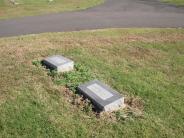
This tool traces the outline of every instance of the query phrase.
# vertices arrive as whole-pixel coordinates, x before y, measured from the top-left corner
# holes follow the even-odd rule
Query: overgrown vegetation
[[[64,73],[58,73],[55,71],[54,70],[49,72],[49,76],[51,76],[56,84],[61,85],[63,85],[69,88],[71,91],[76,92],[77,88],[77,86],[79,86],[81,84],[91,80],[95,78],[94,77],[92,74],[93,73],[88,70],[90,69],[85,66],[81,64],[75,64],[74,69],[74,71],[72,71]]]
[[[108,30],[89,31],[60,33],[51,33],[36,35],[18,37],[4,38],[0,38],[0,133],[0,137],[98,137],[149,137],[171,137],[184,138],[184,110],[183,106],[184,90],[184,29],[110,29]],[[55,54],[60,54],[72,59],[83,68],[88,68],[88,71],[81,71],[87,74],[93,75],[115,89],[123,95],[128,95],[126,102],[131,106],[122,111],[116,112],[115,114],[97,115],[91,111],[91,104],[84,100],[76,94],[64,86],[69,82],[75,83],[75,75],[60,75],[59,79],[63,78],[65,80],[70,79],[73,81],[66,81],[61,85],[57,85],[57,75],[53,77],[48,77],[48,70],[40,66],[39,63],[43,58]]]

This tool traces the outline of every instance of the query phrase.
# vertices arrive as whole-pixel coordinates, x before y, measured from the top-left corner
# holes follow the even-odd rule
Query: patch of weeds
[[[138,97],[126,97],[125,100],[126,107],[122,110],[118,110],[120,111],[115,112],[116,116],[116,119],[120,121],[125,121],[127,119],[132,120],[130,119],[137,118],[143,118],[143,116],[144,102]]]
[[[143,115],[142,111],[139,110],[135,108],[132,108],[128,106],[122,110],[119,110],[115,112],[116,118],[118,121],[134,120],[132,119],[136,118],[142,118],[143,116]]]
[[[122,121],[123,122],[129,119],[130,120],[131,120],[133,116],[131,111],[127,110],[127,108],[123,108],[125,109],[116,110],[118,111],[108,112],[102,112],[98,114],[98,117],[104,120],[112,122],[117,122]]]
[[[141,110],[142,112],[144,108],[144,101],[138,97],[126,97],[125,100],[126,105],[132,108]]]
[[[94,108],[90,101],[82,96],[72,92],[71,91],[69,88],[66,88],[65,91],[65,93],[64,93],[66,97],[67,101],[73,105],[74,105],[79,109],[80,109],[84,112],[88,114],[91,113],[95,113],[93,111]],[[93,114],[89,114],[91,115]]]
[[[93,106],[89,100],[87,98],[85,101],[85,106],[83,107],[83,111],[87,113],[93,112],[94,107]]]
[[[55,71],[51,71],[49,74],[49,76],[51,76],[56,84],[60,85],[64,85],[71,90],[71,91],[76,92],[77,86],[78,86],[83,83],[91,80],[94,79],[93,75],[90,71],[86,66],[80,64],[76,64],[74,67],[74,70],[70,72],[62,73],[58,73]]]
[[[33,60],[35,61],[32,61],[32,64],[37,67],[40,67],[41,65],[41,61],[37,60]]]
[[[55,70],[50,70],[48,73],[48,74],[53,80],[55,84],[60,85],[66,86],[66,94],[68,94],[68,98],[71,104],[75,105],[76,106],[86,113],[96,112],[96,116],[101,118],[102,119],[114,121],[126,121],[127,119],[132,120],[130,119],[136,118],[143,117],[143,113],[144,105],[143,101],[139,98],[137,97],[126,97],[125,102],[126,106],[124,109],[112,112],[103,112],[101,113],[97,111],[95,111],[93,106],[89,100],[76,93],[77,89],[77,87],[81,84],[94,79],[95,77],[96,76],[92,73],[91,72],[89,68],[81,64],[75,64],[74,66],[74,70],[69,72],[61,73],[59,73]],[[38,66],[42,65],[41,64],[41,62],[37,61],[33,61],[33,65]]]
[[[81,110],[87,113],[89,113],[93,111],[93,107],[91,103],[88,99],[86,99],[79,95],[75,94],[75,96],[73,98],[72,104],[77,106],[78,108],[83,109]]]
[[[60,85],[66,86],[66,93],[69,94],[69,101],[74,105],[81,109],[83,111],[87,113],[89,113],[93,111],[93,108],[91,102],[87,99],[84,98],[76,93],[77,89],[78,86],[83,83],[91,80],[95,78],[91,72],[86,66],[79,64],[75,64],[74,69],[73,71],[62,73],[57,73],[57,71],[53,70],[49,71],[48,74],[53,80],[55,84]]]
[[[126,105],[125,108],[112,112],[103,112],[99,114],[99,117],[104,120],[107,120],[113,122],[117,122],[121,121],[124,122],[128,120],[132,120],[136,118],[143,118],[144,116],[143,112],[144,104],[142,100],[140,98],[136,97],[126,97],[125,102]]]
[[[59,76],[59,75],[56,70],[52,70],[48,72],[48,75],[53,78],[58,78]]]
[[[124,121],[127,117],[128,119],[128,115],[125,111],[121,110],[118,110],[120,111],[115,112],[116,119],[119,120],[123,120]]]

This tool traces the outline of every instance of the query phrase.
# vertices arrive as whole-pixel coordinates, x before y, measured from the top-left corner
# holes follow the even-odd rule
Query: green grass
[[[0,6],[3,6],[4,4],[4,0],[0,0]]]
[[[184,6],[184,0],[163,0],[161,1],[167,2],[172,4]]]
[[[44,14],[61,12],[65,11],[69,11],[80,10],[95,6],[96,5],[100,4],[104,1],[102,0],[53,0],[53,2],[49,2],[49,0],[15,0],[20,4],[16,5],[12,4],[9,0],[0,0],[0,19],[5,19],[18,17],[29,16]]]
[[[88,31],[64,33],[52,33],[6,38],[0,38],[0,137],[89,137],[126,137],[130,138],[141,137],[154,137],[183,138],[184,136],[184,77],[184,29],[111,29],[107,30]],[[144,116],[140,118],[132,117],[128,119],[121,119],[122,113],[117,112],[118,120],[106,116],[96,117],[95,113],[89,110],[85,111],[81,105],[75,104],[71,101],[72,93],[65,88],[65,84],[55,82],[54,78],[48,75],[48,71],[39,65],[39,61],[45,57],[55,54],[61,54],[72,59],[78,64],[82,65],[84,68],[88,68],[92,75],[106,83],[118,91],[123,95],[138,97],[144,101]],[[77,72],[64,77],[67,81],[69,77],[75,85],[75,76],[80,77]],[[82,71],[83,73],[88,72],[89,71]]]

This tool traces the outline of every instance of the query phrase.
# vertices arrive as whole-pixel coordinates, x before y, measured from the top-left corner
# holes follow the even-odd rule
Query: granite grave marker
[[[120,109],[120,108],[124,107],[124,97],[123,97],[116,91],[112,89],[108,86],[101,82],[97,80],[93,80],[93,81],[88,82],[79,86],[78,87],[78,91],[92,102],[98,110],[103,111],[112,111]]]
[[[58,72],[66,72],[70,71],[74,69],[74,62],[71,60],[60,55],[56,55],[48,57],[43,60],[43,64],[48,68],[54,70],[56,70]]]

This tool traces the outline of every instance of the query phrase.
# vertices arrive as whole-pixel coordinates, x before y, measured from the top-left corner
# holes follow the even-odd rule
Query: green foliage
[[[41,62],[39,60],[35,60],[31,62],[33,63],[32,64],[37,67],[41,66]]]
[[[92,111],[92,106],[91,102],[87,99],[83,99],[83,97],[82,97],[77,94],[76,95],[77,88],[79,85],[85,82],[92,80],[94,78],[90,70],[85,66],[81,64],[75,64],[74,66],[74,70],[69,72],[61,73],[57,73],[57,71],[56,70],[52,70],[48,72],[48,75],[53,78],[54,83],[58,85],[65,85],[70,90],[74,92],[70,97],[72,100],[73,101],[72,104],[78,107],[83,111],[86,113],[91,113]]]
[[[120,110],[120,111],[115,112],[116,118],[118,120],[122,120],[120,121],[124,120],[123,121],[127,118],[127,116],[126,112]]]
[[[56,70],[50,70],[48,73],[48,75],[52,77],[53,78],[59,77],[57,76],[59,75]]]
[[[76,92],[76,90],[77,86],[81,84],[82,83],[92,80],[94,78],[92,74],[89,69],[85,66],[81,64],[76,64],[74,67],[74,71],[63,73],[58,73],[55,71],[51,71],[49,74],[54,80],[55,83],[59,85],[65,85],[71,90],[74,92]]]

